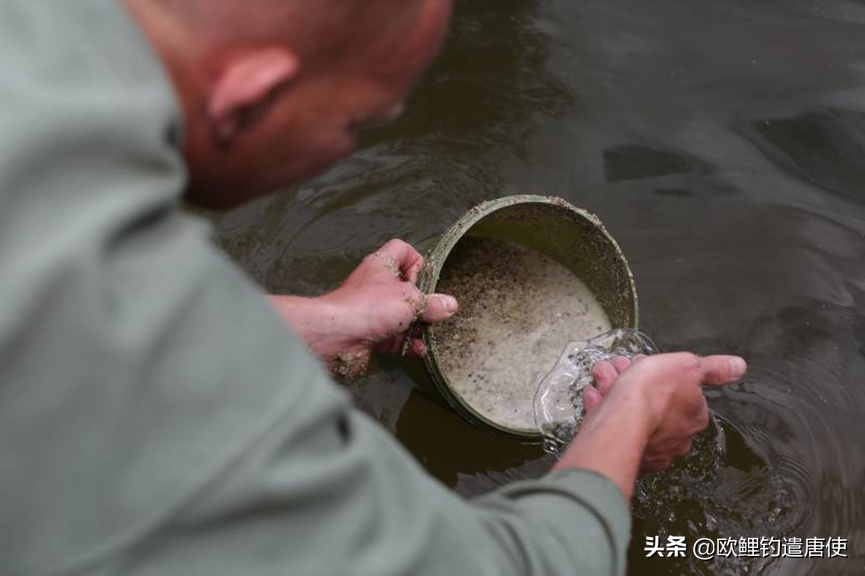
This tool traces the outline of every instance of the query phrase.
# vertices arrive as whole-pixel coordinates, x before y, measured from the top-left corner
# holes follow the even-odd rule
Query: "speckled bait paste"
[[[464,237],[452,252],[442,273],[437,291],[454,295],[460,303],[460,313],[450,321],[434,328],[441,366],[455,392],[478,413],[502,426],[517,430],[536,431],[533,410],[533,402],[539,380],[552,368],[567,342],[589,338],[611,330],[610,322],[603,308],[589,288],[569,270],[549,257],[515,243],[489,238]]]

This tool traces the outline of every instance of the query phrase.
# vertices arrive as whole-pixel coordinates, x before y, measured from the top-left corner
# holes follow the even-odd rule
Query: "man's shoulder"
[[[6,496],[0,522],[0,574],[43,573],[62,566],[80,565],[101,551],[130,542],[183,503],[239,453],[256,444],[256,436],[307,390],[330,390],[325,375],[252,284],[209,243],[209,227],[180,209],[186,171],[177,144],[180,114],[171,86],[149,45],[119,0],[7,0],[0,4],[0,226],[0,491]],[[323,410],[340,402],[339,395],[321,391]]]

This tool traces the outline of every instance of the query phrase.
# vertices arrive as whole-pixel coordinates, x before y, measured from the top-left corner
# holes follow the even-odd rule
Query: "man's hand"
[[[703,385],[723,385],[742,378],[747,367],[743,359],[733,356],[714,356],[701,358],[687,352],[639,358],[630,363],[621,358],[595,366],[594,375],[599,389],[586,389],[584,396],[587,414],[579,433],[558,464],[556,468],[582,468],[596,471],[608,477],[621,488],[626,497],[630,498],[638,471],[656,471],[665,469],[675,457],[686,454],[690,449],[692,436],[708,426],[709,412],[702,390]]]
[[[587,387],[584,392],[584,401],[587,413],[592,413],[618,382],[627,387],[629,381],[640,381],[650,388],[647,392],[656,405],[653,409],[655,413],[667,415],[658,424],[647,445],[641,465],[642,472],[657,472],[668,468],[674,458],[686,455],[691,449],[692,437],[707,427],[709,422],[709,409],[701,389],[702,385],[722,385],[741,377],[746,372],[746,364],[741,358],[724,356],[701,358],[685,353],[659,355],[649,358],[640,355],[632,361],[621,356],[610,362],[598,363],[592,371],[597,387]]]
[[[418,356],[426,353],[422,339],[405,334],[416,320],[431,323],[441,322],[457,312],[457,300],[447,295],[424,295],[416,286],[417,277],[423,264],[423,257],[410,245],[400,240],[391,240],[380,249],[367,257],[336,291],[321,297],[311,299],[288,296],[271,296],[271,300],[279,312],[310,346],[314,353],[327,362],[335,374],[349,377],[358,375],[365,369],[372,350],[395,352],[400,350],[406,337],[410,337],[409,351]]]

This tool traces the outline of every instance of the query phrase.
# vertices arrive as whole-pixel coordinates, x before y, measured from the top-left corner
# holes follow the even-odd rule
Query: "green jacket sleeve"
[[[0,103],[0,295],[0,576],[97,574],[211,576],[560,574],[621,575],[629,523],[626,503],[611,483],[587,473],[558,473],[540,481],[519,483],[473,502],[464,501],[428,477],[394,440],[355,408],[268,305],[257,289],[210,245],[207,226],[180,210],[186,172],[177,146],[182,135],[177,106],[162,68],[117,0],[7,0],[0,5]]]
[[[491,575],[564,575],[611,576],[623,573],[629,526],[628,509],[619,490],[607,480],[588,472],[559,472],[541,480],[516,483],[472,502],[464,501],[428,477],[403,450],[374,423],[351,407],[321,376],[315,376],[316,383],[276,416],[269,430],[249,449],[232,461],[199,493],[152,533],[109,561],[124,575],[184,574],[188,576],[228,574],[267,575]],[[289,386],[294,375],[286,374]]]

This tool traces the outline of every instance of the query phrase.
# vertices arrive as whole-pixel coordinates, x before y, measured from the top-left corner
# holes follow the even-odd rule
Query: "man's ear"
[[[266,47],[241,54],[232,58],[223,66],[215,84],[211,90],[207,104],[207,115],[214,133],[220,143],[224,145],[230,142],[241,129],[245,118],[264,108],[274,94],[297,76],[300,67],[298,57],[288,49],[281,47]]]

